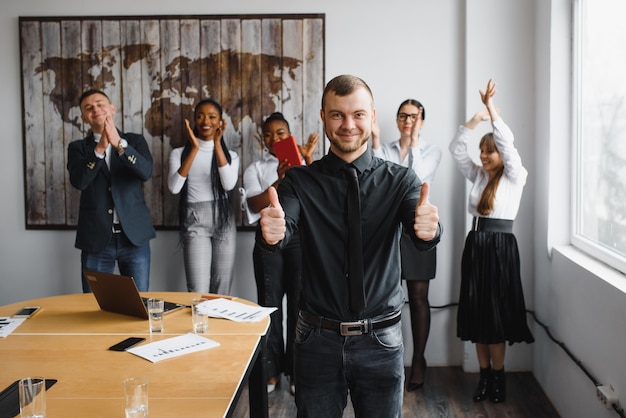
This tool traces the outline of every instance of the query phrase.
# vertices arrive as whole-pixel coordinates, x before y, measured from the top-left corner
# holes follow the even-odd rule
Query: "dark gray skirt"
[[[400,246],[401,248],[401,259],[402,279],[411,281],[416,280],[420,281],[430,280],[435,278],[436,270],[437,253],[435,247],[428,251],[422,251],[417,249],[407,234],[403,232],[401,238]]]

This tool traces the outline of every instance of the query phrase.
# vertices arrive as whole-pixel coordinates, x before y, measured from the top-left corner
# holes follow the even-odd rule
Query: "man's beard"
[[[334,138],[327,134],[327,136],[332,145],[342,153],[351,153],[356,151],[362,147],[362,145],[368,143],[369,137],[362,138],[360,142],[354,143],[346,143],[338,140]]]

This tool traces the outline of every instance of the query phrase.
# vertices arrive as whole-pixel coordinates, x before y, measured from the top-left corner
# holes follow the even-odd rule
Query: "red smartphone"
[[[287,160],[290,167],[295,166],[299,166],[303,165],[303,163],[295,138],[291,136],[285,139],[274,143],[273,146],[275,154],[279,161]]]

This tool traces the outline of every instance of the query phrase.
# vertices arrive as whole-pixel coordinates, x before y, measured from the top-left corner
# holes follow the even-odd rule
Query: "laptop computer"
[[[132,277],[93,271],[82,270],[99,305],[101,310],[137,317],[143,319],[149,319],[147,307],[147,298],[141,296]],[[170,313],[185,307],[184,303],[164,302],[164,314]]]

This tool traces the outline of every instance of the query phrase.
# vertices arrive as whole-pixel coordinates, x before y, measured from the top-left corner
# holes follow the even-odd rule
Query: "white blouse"
[[[252,224],[260,219],[260,214],[251,211],[247,204],[247,198],[259,195],[269,188],[278,178],[278,173],[277,171],[279,163],[278,159],[273,155],[264,149],[264,153],[262,159],[250,164],[245,170],[243,178],[243,187],[240,191],[242,195],[242,206],[245,208],[249,223]]]
[[[175,148],[171,151],[169,159],[169,165],[168,186],[171,193],[179,194],[186,181],[188,184],[188,202],[203,202],[215,200],[212,189],[211,182],[211,168],[213,159],[214,147],[214,141],[207,141],[199,140],[200,147],[186,178],[177,173],[181,165],[181,155],[184,147]],[[218,168],[219,175],[222,186],[224,190],[229,191],[234,188],[238,180],[239,164],[239,155],[235,152],[229,150],[231,157],[231,163]]]
[[[399,164],[403,166],[412,168],[422,182],[426,182],[432,185],[436,171],[441,159],[442,155],[440,147],[423,140],[421,138],[417,147],[410,147],[406,156],[403,161],[401,155],[400,141],[398,140],[388,144],[383,144],[378,148],[373,150],[374,155],[380,158]]]
[[[477,208],[481,195],[487,184],[489,179],[487,171],[473,161],[467,151],[467,147],[472,131],[464,126],[460,126],[458,132],[449,145],[449,149],[456,164],[466,179],[473,183],[468,200],[468,212],[474,216],[503,219],[514,220],[518,212],[524,185],[525,185],[528,173],[522,164],[521,158],[517,150],[514,146],[514,135],[508,126],[500,118],[492,122],[494,139],[504,165],[504,172],[499,182],[492,212],[486,216],[478,213]]]

